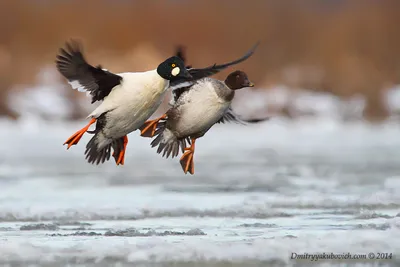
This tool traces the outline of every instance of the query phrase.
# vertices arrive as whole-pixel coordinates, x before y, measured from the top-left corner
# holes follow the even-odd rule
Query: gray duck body
[[[198,138],[202,136],[216,123],[221,119],[228,110],[235,94],[234,90],[229,89],[225,83],[225,82],[210,78],[206,78],[199,81],[194,85],[183,92],[175,102],[172,108],[167,113],[168,119],[165,126],[168,129],[179,139],[189,137],[194,138]]]
[[[187,87],[174,90],[172,94],[174,98],[172,103],[170,103],[171,107],[167,112],[166,120],[158,123],[155,138],[151,143],[152,147],[158,146],[157,153],[161,153],[168,158],[172,153],[172,157],[178,156],[180,147],[183,153],[190,138],[192,140],[191,145],[189,149],[194,149],[192,146],[196,139],[201,137],[216,123],[223,123],[229,121],[240,121],[231,110],[230,106],[235,94],[234,90],[255,86],[248,79],[247,75],[242,71],[235,71],[228,75],[224,82],[210,78],[204,78]],[[186,172],[188,168],[184,162]]]

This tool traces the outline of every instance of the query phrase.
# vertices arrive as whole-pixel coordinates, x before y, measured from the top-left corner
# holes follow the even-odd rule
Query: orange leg
[[[141,132],[141,136],[146,137],[153,137],[155,133],[157,126],[157,124],[160,120],[168,118],[167,117],[167,115],[165,114],[160,117],[156,119],[147,121],[139,128]]]
[[[124,165],[124,162],[126,149],[128,142],[128,137],[126,136],[123,137],[124,141],[124,147],[122,151],[120,153],[118,158],[116,162],[116,165]]]
[[[68,144],[67,150],[68,149],[73,145],[79,144],[78,143],[82,137],[84,133],[88,130],[91,125],[96,122],[96,119],[94,118],[92,118],[90,122],[85,127],[78,131],[68,138],[66,142],[62,145]]]
[[[185,152],[186,151],[182,156],[180,160],[180,163],[185,174],[188,172],[193,175],[194,173],[194,160],[193,160],[195,148],[195,143],[196,139],[194,138],[192,138],[190,147],[185,148]]]

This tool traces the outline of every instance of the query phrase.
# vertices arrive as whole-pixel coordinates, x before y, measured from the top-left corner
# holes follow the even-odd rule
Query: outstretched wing
[[[175,55],[180,58],[181,58],[185,65],[186,65],[187,62],[185,52],[185,47],[183,46],[178,46],[176,50],[176,51]],[[186,68],[189,69],[193,67],[191,65],[187,65]]]
[[[92,97],[92,103],[103,100],[111,91],[114,87],[121,83],[122,77],[101,68],[101,66],[94,67],[86,62],[82,52],[81,45],[76,41],[72,40],[66,43],[66,48],[61,48],[56,58],[56,65],[59,72],[66,78],[73,89],[76,89],[81,92],[88,92]]]
[[[245,55],[238,59],[224,64],[217,65],[217,64],[204,68],[199,69],[193,68],[189,68],[188,71],[193,78],[188,78],[178,77],[170,81],[170,86],[172,90],[175,90],[182,87],[189,87],[193,85],[197,80],[207,77],[211,76],[233,65],[240,63],[244,61],[254,54],[256,49],[260,42],[257,42]],[[181,49],[177,51],[185,58]]]
[[[268,117],[260,119],[243,119],[234,113],[231,107],[229,107],[229,108],[222,118],[218,121],[215,123],[227,123],[232,122],[240,124],[245,125],[248,123],[260,123],[258,122],[266,121],[270,119],[270,117]]]

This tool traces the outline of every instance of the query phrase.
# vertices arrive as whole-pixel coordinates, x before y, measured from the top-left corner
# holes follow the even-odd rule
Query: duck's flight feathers
[[[95,67],[87,63],[83,55],[81,44],[75,40],[71,40],[65,44],[65,48],[60,48],[59,53],[56,58],[56,65],[58,70],[68,81],[73,88],[83,92],[88,92],[92,97],[92,103],[103,100],[111,92],[112,88],[121,83],[122,77],[112,73],[104,69],[99,65]]]
[[[177,46],[175,55],[180,58],[181,58],[185,65],[186,65],[187,62],[186,57],[185,51],[185,47],[180,45],[181,46]],[[187,65],[186,67],[187,69],[191,69],[192,67],[191,65]]]
[[[213,65],[205,68],[199,69],[193,69],[193,68],[188,70],[189,72],[195,80],[210,76],[215,74],[225,69],[230,66],[240,63],[244,61],[254,54],[255,51],[259,44],[259,42],[257,42],[245,55],[238,59],[231,62],[226,63],[218,65],[216,64]]]
[[[254,54],[255,51],[259,44],[259,42],[257,42],[245,55],[238,59],[231,62],[226,63],[218,65],[217,64],[204,68],[199,69],[193,68],[188,69],[189,74],[193,77],[191,79],[185,78],[178,78],[170,82],[170,86],[172,90],[175,90],[182,87],[189,87],[193,85],[195,81],[203,78],[211,76],[225,69],[230,66],[240,63],[244,61]],[[181,54],[179,55],[184,57],[182,58],[185,60],[185,56],[183,54],[182,48],[178,48],[177,54]]]
[[[270,118],[268,117],[260,119],[243,119],[239,117],[239,116],[235,114],[231,107],[230,106],[227,112],[226,112],[222,118],[218,121],[215,123],[227,123],[232,122],[244,125],[249,124],[259,123],[260,122],[269,120]]]

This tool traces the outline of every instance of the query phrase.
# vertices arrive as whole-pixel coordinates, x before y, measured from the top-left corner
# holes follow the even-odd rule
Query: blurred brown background
[[[49,64],[54,67],[55,56],[60,46],[71,37],[83,39],[86,57],[91,64],[100,64],[113,72],[126,71],[139,71],[155,68],[160,61],[173,54],[176,45],[186,45],[188,62],[197,67],[228,61],[240,56],[258,40],[262,42],[254,56],[237,67],[246,71],[259,88],[270,88],[278,84],[284,84],[294,88],[304,88],[310,90],[330,92],[342,97],[348,97],[360,93],[367,97],[367,107],[364,112],[365,118],[378,121],[388,115],[382,100],[382,91],[400,83],[400,0],[301,0],[250,0],[246,1],[232,0],[176,0],[154,1],[102,0],[69,1],[53,0],[2,0],[0,6],[0,114],[18,117],[18,111],[10,111],[7,100],[8,92],[36,82],[35,78],[40,69]],[[85,95],[70,91],[71,100]],[[215,76],[221,79],[231,70],[227,70]],[[62,83],[67,83],[62,78],[58,77]]]

